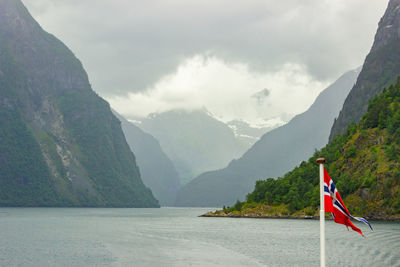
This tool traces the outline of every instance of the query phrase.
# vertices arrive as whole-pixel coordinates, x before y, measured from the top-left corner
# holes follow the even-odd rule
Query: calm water
[[[28,209],[0,208],[0,266],[319,266],[319,222],[310,220],[243,219],[217,218],[202,218],[196,217],[209,209],[185,208],[138,209],[44,209],[38,208]],[[359,224],[368,238],[363,238],[355,232],[348,232],[344,226],[327,221],[327,266],[400,266],[400,223],[373,223],[374,232]]]

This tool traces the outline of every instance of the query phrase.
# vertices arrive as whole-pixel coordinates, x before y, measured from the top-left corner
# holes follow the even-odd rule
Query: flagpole
[[[323,158],[319,158],[315,161],[319,164],[320,170],[320,265],[321,267],[325,267],[325,213],[324,192],[324,167],[325,159]]]

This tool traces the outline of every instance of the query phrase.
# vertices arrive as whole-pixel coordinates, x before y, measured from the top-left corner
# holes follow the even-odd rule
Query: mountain
[[[226,123],[233,131],[237,139],[244,143],[248,144],[249,149],[254,143],[260,139],[262,135],[271,130],[281,125],[277,125],[269,126],[254,127],[245,121],[237,119],[233,120]]]
[[[174,110],[172,111],[151,115],[137,124],[138,127],[154,136],[160,143],[163,150],[175,165],[183,183],[189,182],[192,178],[201,173],[210,170],[225,167],[229,162],[233,158],[239,157],[248,147],[247,143],[238,140],[231,129],[224,123],[214,118],[205,110],[192,111]]]
[[[296,116],[288,123],[267,133],[246,152],[240,159],[232,161],[226,168],[202,174],[178,191],[176,206],[215,206],[230,205],[236,201],[244,198],[252,189],[257,180],[267,177],[277,177],[283,174],[301,162],[301,160],[312,155],[316,149],[323,147],[328,141],[331,124],[342,106],[345,98],[356,80],[359,70],[355,70],[346,73],[320,94],[310,108],[305,112]]]
[[[358,78],[356,83],[345,100],[343,107],[337,119],[334,123],[331,130],[330,141],[338,134],[344,133],[347,127],[350,123],[357,122],[361,119],[362,115],[367,111],[367,106],[370,99],[381,92],[382,89],[395,82],[400,73],[400,0],[390,0],[386,12],[380,21],[372,48],[365,60],[362,70]]]
[[[151,189],[155,197],[159,200],[161,205],[166,206],[170,206],[174,204],[177,192],[180,186],[180,178],[173,164],[163,151],[158,141],[151,135],[143,131],[138,127],[124,118],[113,110],[114,113],[121,122],[122,129],[125,135],[127,141],[133,153],[135,154],[137,163],[139,167],[142,179],[145,185]]]
[[[245,203],[238,202],[231,208],[226,208],[217,215],[256,216],[268,215],[273,216],[291,215],[298,216],[312,216],[318,214],[319,204],[319,169],[316,159],[322,157],[326,159],[325,167],[334,181],[337,188],[350,211],[355,216],[361,216],[374,219],[400,220],[400,78],[396,84],[383,91],[370,102],[366,113],[358,125],[353,124],[348,127],[345,134],[336,136],[333,141],[316,153],[310,159],[278,179],[270,179],[257,181],[254,191],[248,195]]]
[[[52,35],[45,32],[31,16],[20,0],[0,0],[0,206],[85,206],[108,207],[159,207],[158,202],[153,196],[151,190],[144,186],[133,154],[127,144],[118,119],[112,113],[108,103],[98,96],[91,88],[87,75],[80,62],[66,46]]]

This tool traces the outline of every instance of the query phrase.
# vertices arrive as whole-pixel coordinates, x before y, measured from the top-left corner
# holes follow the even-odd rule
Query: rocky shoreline
[[[300,215],[296,215],[264,214],[241,214],[221,213],[217,214],[213,212],[211,212],[198,216],[201,217],[205,217],[228,218],[247,218],[270,219],[302,219],[315,220],[319,220],[319,216]],[[395,222],[400,222],[400,216],[398,217],[366,217],[367,220],[372,221]],[[333,219],[329,216],[325,216],[326,220],[331,220]]]
[[[237,214],[224,214],[226,213],[221,214],[207,213],[199,216],[200,217],[216,217],[235,218],[256,218],[275,219],[319,219],[319,216],[300,216],[286,215],[282,215],[262,214],[245,214],[241,215]]]

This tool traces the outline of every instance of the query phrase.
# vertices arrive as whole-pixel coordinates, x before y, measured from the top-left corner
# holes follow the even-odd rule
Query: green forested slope
[[[324,148],[316,152],[307,162],[303,162],[293,170],[282,177],[277,179],[270,178],[266,180],[257,181],[254,191],[247,195],[247,201],[243,203],[237,202],[235,206],[223,209],[226,213],[243,214],[255,212],[285,215],[313,215],[317,213],[319,205],[319,173],[316,159],[323,156],[326,160],[326,167],[349,210],[355,215],[361,215],[371,218],[389,218],[400,217],[400,84],[400,80],[396,83],[371,100],[366,113],[358,125],[353,124],[348,127],[345,134],[336,136],[334,140]]]
[[[92,90],[86,73],[81,63],[63,43],[43,30],[31,16],[20,0],[0,0],[0,206],[86,206],[127,207],[158,207],[158,202],[148,188],[144,186],[133,154],[130,150],[122,131],[119,120],[113,115],[108,104]]]

